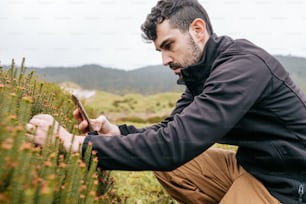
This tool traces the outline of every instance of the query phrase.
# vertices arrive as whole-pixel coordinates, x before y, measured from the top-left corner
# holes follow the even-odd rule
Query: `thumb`
[[[85,120],[83,120],[83,121],[79,123],[79,129],[84,135],[87,131],[88,133],[88,122]]]
[[[104,115],[100,115],[99,117],[93,120],[92,121],[93,128],[97,131],[102,133],[103,134],[108,134],[111,130],[111,125],[112,125]]]

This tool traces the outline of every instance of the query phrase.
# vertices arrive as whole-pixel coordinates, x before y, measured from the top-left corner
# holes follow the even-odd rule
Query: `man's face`
[[[168,20],[164,20],[161,24],[158,24],[156,29],[157,33],[157,37],[154,42],[156,49],[161,52],[162,57],[162,61],[165,66],[169,66],[175,73],[181,77],[181,69],[197,63],[200,59],[202,55],[202,50],[198,44],[194,40],[189,32],[182,33],[179,29],[171,27]]]

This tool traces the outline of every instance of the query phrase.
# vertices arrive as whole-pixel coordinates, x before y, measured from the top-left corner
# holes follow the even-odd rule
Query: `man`
[[[226,204],[265,203],[306,203],[306,195],[304,191],[306,177],[306,97],[296,86],[280,63],[268,53],[246,40],[234,40],[226,36],[218,37],[213,31],[208,15],[202,6],[195,0],[160,0],[151,11],[142,27],[144,38],[153,42],[157,51],[161,52],[163,64],[170,67],[179,77],[179,82],[187,86],[171,115],[160,123],[146,128],[138,129],[132,126],[111,124],[103,115],[92,121],[99,135],[78,136],[73,143],[74,149],[77,150],[78,143],[82,143],[83,152],[90,141],[98,154],[99,164],[103,169],[124,170],[154,170],[156,176],[165,189],[178,201],[184,203],[222,203]],[[34,141],[43,145],[44,138],[43,134],[54,119],[48,115],[38,115],[31,120],[29,126],[37,124],[38,128]],[[239,147],[236,153],[220,149],[210,148],[215,142],[235,145]],[[88,124],[80,115],[79,109],[73,114],[80,122],[80,130],[86,132]],[[66,146],[70,146],[71,134],[62,128],[59,133]]]

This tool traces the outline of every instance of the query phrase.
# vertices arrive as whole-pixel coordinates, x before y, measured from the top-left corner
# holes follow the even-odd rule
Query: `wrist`
[[[69,137],[68,137],[64,140],[64,144],[63,144],[65,149],[68,151],[75,152],[79,152],[80,148],[81,148],[80,146],[82,145],[85,138],[84,136],[76,136],[78,135],[73,136],[71,133]]]
[[[118,126],[113,124],[112,127],[113,125],[112,130],[113,128],[113,134],[111,135],[121,135],[121,132]]]
[[[82,149],[82,145],[84,141],[85,137],[83,136],[74,136],[73,145],[72,143],[71,151],[74,152],[78,152]]]

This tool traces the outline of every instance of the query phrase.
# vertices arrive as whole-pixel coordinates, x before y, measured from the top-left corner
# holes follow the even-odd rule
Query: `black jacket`
[[[90,140],[93,144],[93,148],[98,152],[99,164],[103,169],[140,170],[173,170],[198,155],[216,142],[235,145],[239,146],[237,153],[237,160],[247,171],[259,179],[269,190],[274,196],[284,203],[296,203],[300,200],[306,201],[304,190],[306,186],[306,97],[296,86],[280,63],[269,54],[246,40],[233,40],[228,37],[218,37],[214,34],[207,43],[201,61],[197,64],[181,70],[186,89],[171,115],[159,124],[146,128],[138,129],[132,126],[121,125],[120,128],[122,135],[111,137],[88,136],[83,145],[84,150]]]

